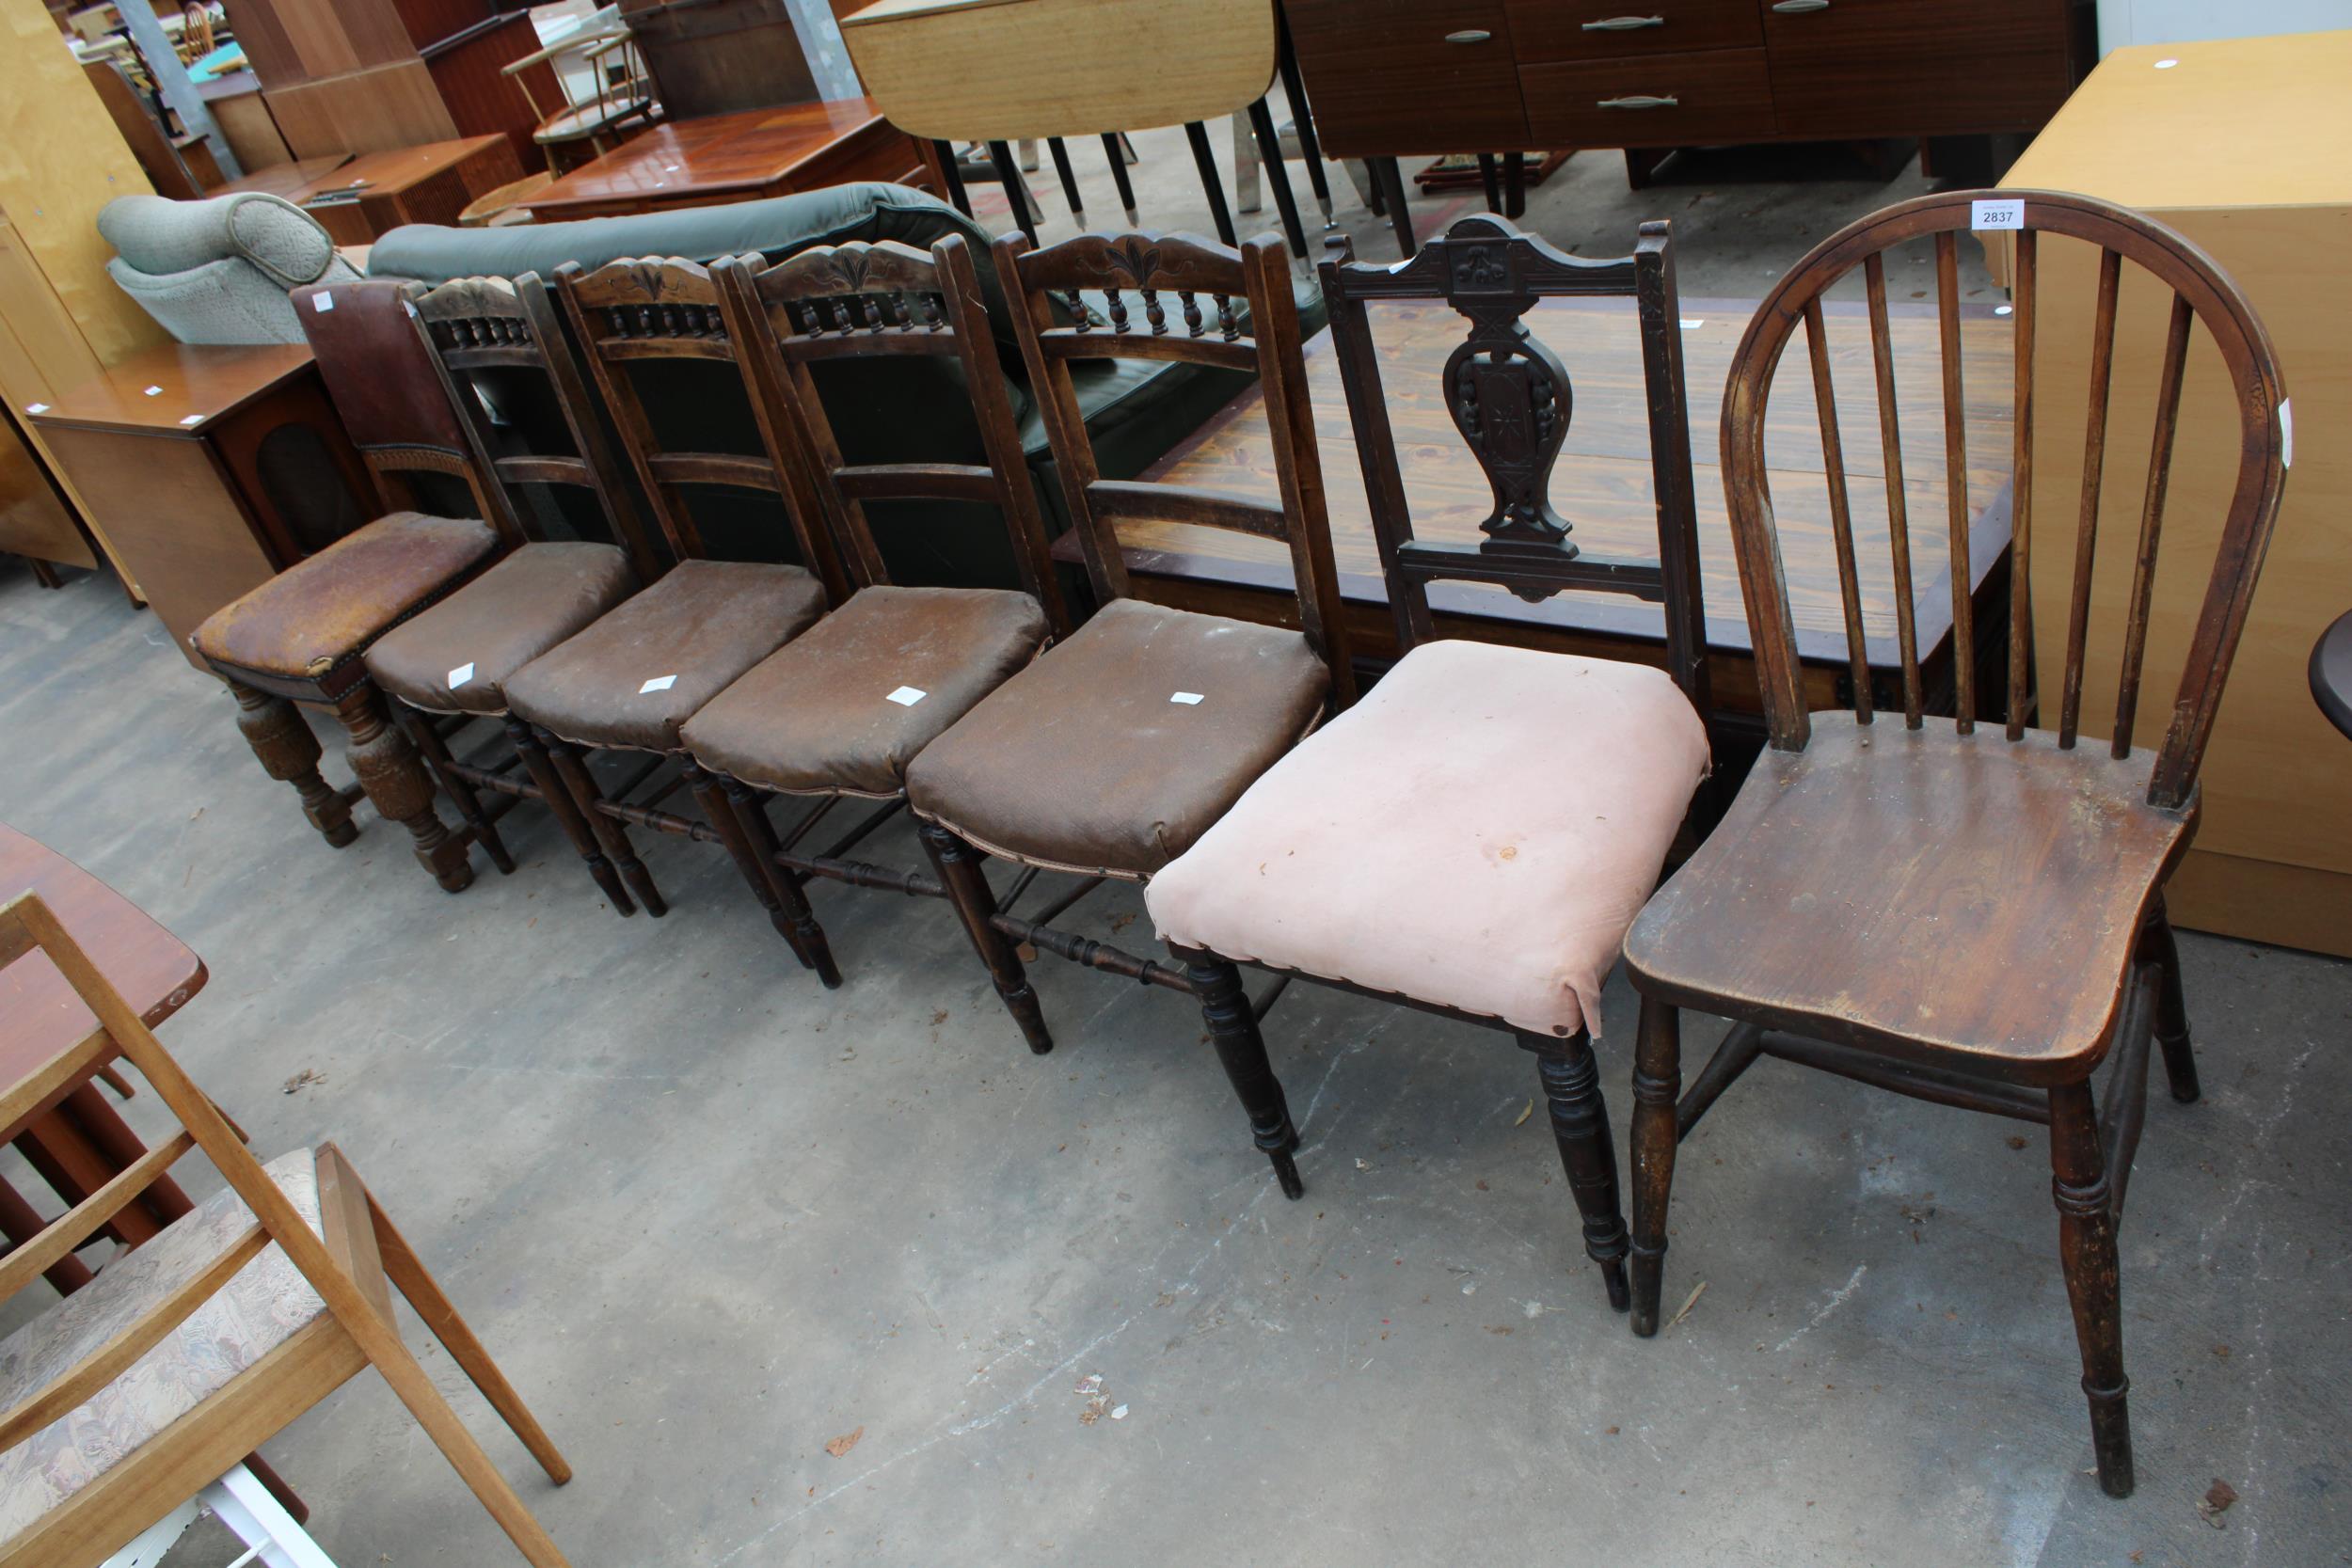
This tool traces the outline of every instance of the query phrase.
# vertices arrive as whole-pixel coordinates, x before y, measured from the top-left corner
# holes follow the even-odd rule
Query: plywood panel
[[[51,485],[12,418],[0,422],[0,550],[84,568],[93,567],[96,562],[66,507]]]

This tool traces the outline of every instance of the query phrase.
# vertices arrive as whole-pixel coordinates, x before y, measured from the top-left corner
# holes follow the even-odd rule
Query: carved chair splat
[[[1656,896],[1629,934],[1625,957],[1644,1004],[1634,1078],[1632,1263],[1635,1332],[1656,1332],[1676,1143],[1757,1057],[1772,1054],[1930,1101],[2044,1123],[2049,1132],[2062,1263],[2072,1299],[2101,1484],[2113,1497],[2133,1490],[2115,1230],[2141,1124],[2149,1050],[2159,1048],[2175,1100],[2198,1098],[2197,1072],[2162,888],[2195,832],[2199,767],[2275,519],[2284,477],[2284,386],[2264,326],[2213,261],[2171,230],[2122,208],[2078,195],[2008,190],[1923,197],[1866,217],[1821,243],[1763,302],[1735,358],[1721,418],[1726,492],[1772,742],[1721,827]],[[2015,392],[2012,603],[2004,723],[1979,725],[1963,619],[1959,710],[1951,721],[1922,717],[1910,615],[1902,615],[1904,715],[1874,714],[1863,682],[1852,713],[1806,713],[1764,455],[1764,409],[1786,350],[1804,336],[1820,418],[1851,642],[1858,650],[1850,497],[1827,385],[1821,293],[1859,266],[1867,290],[1899,589],[1908,589],[1883,260],[1895,245],[1925,242],[1935,258],[1947,411],[1960,401],[1954,248],[1982,198],[2023,206],[2014,249]],[[2163,532],[2169,464],[2194,325],[2201,325],[2233,391],[2243,456],[2162,740],[2153,751],[2135,743],[2141,670],[2150,654],[2149,587]],[[2113,728],[2106,744],[2084,744],[2083,704],[2117,337],[2123,322],[2166,320],[2146,488],[2108,526],[2137,531],[2119,612],[2122,656]],[[2056,246],[2093,246],[2098,266],[2080,510],[2074,517],[2033,516],[2038,278]],[[2055,730],[2037,710],[2029,562],[2038,525],[2075,528]],[[1730,1017],[1736,1026],[1687,1093],[1680,1092],[1679,1008]],[[1954,550],[1967,547],[1964,430],[1954,412],[1944,426]],[[2097,1104],[2091,1075],[2112,1057]]]
[[[1507,1032],[1534,1056],[1560,1157],[1611,1305],[1628,1307],[1627,1234],[1593,1042],[1601,984],[1707,773],[1709,692],[1697,592],[1695,530],[1671,232],[1663,222],[1643,225],[1634,254],[1612,261],[1573,258],[1492,216],[1465,217],[1396,269],[1326,261],[1322,282],[1403,657],[1370,694],[1271,767],[1220,821],[1146,886],[1146,901],[1162,938],[1194,971],[1243,962]],[[1548,483],[1573,412],[1568,366],[1522,322],[1543,297],[1616,295],[1638,301],[1653,447],[1658,559],[1605,562],[1581,554]],[[1380,300],[1443,300],[1470,325],[1439,375],[1453,419],[1488,480],[1493,503],[1474,545],[1415,538],[1368,303]],[[1440,579],[1487,584],[1534,601],[1575,588],[1629,594],[1661,606],[1666,670],[1435,638],[1427,586]],[[1257,1028],[1214,987],[1200,992],[1213,1036]],[[1367,861],[1362,834],[1376,827],[1383,853]]]

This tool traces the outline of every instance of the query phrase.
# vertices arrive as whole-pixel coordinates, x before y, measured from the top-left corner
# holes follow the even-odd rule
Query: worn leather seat
[[[704,704],[820,618],[827,606],[822,585],[800,566],[691,559],[507,679],[504,691],[511,711],[576,743],[666,752],[678,750],[680,726]]]
[[[1645,905],[1709,757],[1704,723],[1666,674],[1650,668],[1455,640],[1419,645],[1362,700],[1275,764],[1195,846],[1150,881],[1146,905],[1164,941],[1506,1022],[1518,1029],[1566,1037],[1582,1026],[1599,1034],[1599,992],[1629,927]]]
[[[1182,853],[1317,721],[1329,685],[1329,672],[1298,632],[1120,599],[998,689],[916,757],[906,775],[913,810],[991,852],[1048,866],[1141,880]]]
[[[381,637],[363,655],[369,673],[379,687],[417,707],[434,711],[495,715],[505,711],[504,682],[516,671],[587,626],[639,586],[625,554],[618,546],[590,542],[544,542],[525,545],[456,593]],[[453,689],[449,677],[462,668],[469,678]]]
[[[128,1369],[71,1412],[0,1455],[0,1544],[9,1543],[325,1313],[325,1304],[279,1247],[271,1243]],[[15,1408],[197,1277],[232,1247],[254,1223],[250,1210],[226,1187],[137,1248],[111,1261],[82,1290],[52,1306],[0,1342],[0,1407]],[[314,1231],[321,1224],[314,1155],[306,1148],[282,1156],[263,1168]]]
[[[216,611],[198,627],[191,640],[199,654],[214,663],[280,679],[323,682],[390,627],[430,605],[461,582],[496,549],[497,534],[486,522],[401,512],[376,519]]]
[[[1044,612],[1028,594],[1000,590],[873,586],[859,591],[839,610],[770,657],[703,707],[682,728],[683,744],[703,767],[758,786],[785,792],[838,792],[886,798],[902,792],[908,765],[930,742],[1035,657],[1050,630]],[[892,699],[903,690],[922,693],[911,703]]]

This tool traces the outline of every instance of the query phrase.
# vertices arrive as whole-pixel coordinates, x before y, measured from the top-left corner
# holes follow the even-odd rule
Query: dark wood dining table
[[[73,1049],[100,1026],[47,957],[34,950],[0,971],[0,1131],[69,1205],[77,1202],[148,1152],[109,1101],[99,1079],[115,1053],[75,1063]],[[185,943],[109,885],[31,837],[0,823],[0,906],[28,890],[38,893],[109,980],[151,1027],[176,1013],[207,982],[206,965]],[[190,1202],[176,1183],[165,1176],[109,1226],[117,1240],[135,1246],[189,1210]],[[29,1240],[44,1223],[21,1195],[0,1182],[0,1229],[13,1245]],[[78,1289],[91,1277],[86,1264],[69,1256],[48,1272],[49,1281],[63,1292]]]

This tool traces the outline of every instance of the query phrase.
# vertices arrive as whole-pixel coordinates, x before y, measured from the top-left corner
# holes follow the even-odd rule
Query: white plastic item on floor
[[[152,1568],[202,1513],[212,1513],[246,1546],[246,1551],[225,1568],[245,1568],[255,1563],[266,1568],[337,1568],[332,1560],[245,1465],[239,1465],[105,1561],[102,1568]]]

